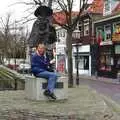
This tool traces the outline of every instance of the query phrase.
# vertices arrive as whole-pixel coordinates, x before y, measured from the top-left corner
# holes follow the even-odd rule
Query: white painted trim
[[[120,17],[120,14],[106,18],[102,18],[101,20],[98,20],[92,23],[95,23],[93,24],[97,23],[102,22],[116,18]]]

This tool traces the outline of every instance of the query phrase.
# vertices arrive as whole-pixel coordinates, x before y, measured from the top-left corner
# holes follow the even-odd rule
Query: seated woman
[[[39,44],[36,48],[36,50],[34,54],[32,55],[31,64],[32,73],[37,77],[46,78],[48,81],[48,85],[45,91],[44,90],[44,95],[53,99],[56,100],[56,97],[54,93],[54,90],[57,79],[57,74],[54,72],[50,72],[48,69],[49,65],[54,63],[55,61],[55,59],[54,59],[50,61],[48,60],[50,59],[45,56],[45,45],[43,44]]]

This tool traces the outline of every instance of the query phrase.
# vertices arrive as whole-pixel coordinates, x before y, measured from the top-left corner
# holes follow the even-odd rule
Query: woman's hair
[[[37,50],[38,47],[46,49],[45,45],[42,43],[41,43],[37,45],[36,48]]]

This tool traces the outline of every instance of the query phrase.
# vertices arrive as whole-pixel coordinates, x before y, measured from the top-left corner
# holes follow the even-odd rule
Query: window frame
[[[89,29],[90,25],[90,21],[89,23],[90,20],[89,19],[85,19],[84,22],[84,33],[83,31],[84,35],[84,36],[88,36],[90,32],[90,29],[89,31],[90,27]],[[87,29],[85,29],[85,27],[86,25]],[[87,34],[86,32],[87,30]]]
[[[104,25],[104,32],[105,38],[104,36],[104,41],[112,41],[112,33],[111,28],[112,30],[111,25],[112,24],[106,24],[108,25]],[[109,26],[110,27],[110,31],[109,29],[110,33],[108,34],[107,34],[106,27]],[[109,36],[109,38],[107,40],[107,35],[110,35]]]

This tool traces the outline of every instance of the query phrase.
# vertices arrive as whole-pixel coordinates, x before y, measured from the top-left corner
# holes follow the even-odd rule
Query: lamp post
[[[79,47],[77,43],[76,45],[76,52],[77,54],[76,59],[77,57],[76,64],[76,85],[79,85],[79,55],[78,57]]]
[[[79,85],[79,45],[81,45],[81,43],[77,42],[78,39],[79,41],[80,37],[80,31],[79,30],[75,30],[74,32],[73,30],[73,35],[72,36],[76,41],[76,44],[74,45],[76,48],[76,55],[77,53],[76,58],[76,85]]]

